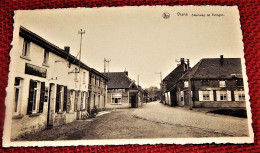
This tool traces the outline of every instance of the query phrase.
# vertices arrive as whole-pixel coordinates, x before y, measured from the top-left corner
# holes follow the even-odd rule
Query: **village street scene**
[[[176,67],[163,78],[161,72],[157,73],[161,80],[159,87],[153,86],[146,88],[141,88],[138,75],[136,80],[129,78],[129,71],[115,72],[109,72],[109,60],[104,59],[104,72],[100,72],[86,65],[80,60],[81,50],[76,57],[70,54],[70,47],[59,48],[28,29],[20,26],[19,33],[18,45],[15,49],[15,54],[13,58],[17,63],[13,78],[9,78],[14,90],[10,93],[13,93],[11,140],[16,141],[64,140],[112,139],[151,138],[228,137],[239,137],[248,136],[247,120],[244,89],[240,58],[226,58],[222,55],[214,58],[203,58],[191,68],[189,59],[181,58],[175,61]],[[80,30],[81,39],[84,32]]]
[[[227,9],[218,6],[213,13],[223,13],[222,17],[210,16],[178,16],[178,12],[190,14],[196,12],[213,12],[207,7],[187,7],[187,10],[182,7],[123,7],[125,8],[74,9],[17,11],[15,18],[12,47],[10,54],[10,70],[9,74],[6,101],[6,115],[4,137],[8,147],[9,143],[14,146],[46,145],[55,146],[69,145],[95,145],[114,144],[175,143],[179,144],[190,143],[243,143],[252,139],[251,116],[242,40],[240,33],[239,18],[234,18],[237,8]],[[83,140],[81,141],[62,141],[64,140]]]

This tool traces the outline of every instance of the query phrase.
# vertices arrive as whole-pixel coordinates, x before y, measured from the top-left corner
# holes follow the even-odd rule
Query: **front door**
[[[136,108],[136,94],[132,94],[130,98],[131,100],[131,106],[132,108]]]

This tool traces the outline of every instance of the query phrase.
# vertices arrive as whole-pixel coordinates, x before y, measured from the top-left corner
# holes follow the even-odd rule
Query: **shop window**
[[[15,78],[14,89],[14,95],[15,93],[14,97],[13,110],[14,115],[15,114],[19,114],[19,110],[20,112],[19,108],[21,96],[22,80],[21,78]]]
[[[49,51],[44,50],[44,54],[43,63],[44,66],[50,66],[48,65],[49,59]]]
[[[226,87],[226,82],[224,81],[219,81],[219,86],[222,87]]]
[[[28,59],[29,58],[30,50],[30,42],[28,40],[24,39],[23,45],[22,56],[23,57]]]

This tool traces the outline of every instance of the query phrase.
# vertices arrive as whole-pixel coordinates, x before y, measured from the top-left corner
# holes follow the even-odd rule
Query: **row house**
[[[192,107],[234,107],[245,108],[245,95],[243,82],[241,62],[241,58],[224,58],[222,54],[219,58],[205,58],[200,60],[191,70],[186,72],[181,78],[179,78],[177,83],[173,85],[170,91],[172,96],[171,98],[173,105],[184,106],[189,106],[189,95],[191,98],[191,103]],[[190,95],[188,90],[189,84],[188,76],[190,72],[191,91]]]
[[[175,95],[176,89],[177,88],[172,88],[178,81],[180,77],[181,77],[187,72],[188,66],[184,61],[184,58],[181,58],[180,60],[180,64],[178,64],[176,68],[165,77],[162,81],[161,85],[161,89],[163,94],[162,97],[161,102],[166,105],[175,106],[177,105],[177,103],[174,99],[176,98],[176,93]]]
[[[21,26],[19,30],[14,33],[14,37],[19,37],[19,39],[13,41],[14,45],[11,53],[11,67],[16,69],[10,69],[8,90],[7,95],[7,102],[12,104],[12,121],[11,138],[14,138],[20,135],[50,127],[56,126],[68,123],[78,119],[82,119],[87,112],[89,113],[96,106],[102,109],[105,105],[106,93],[106,84],[108,78],[94,69],[89,67],[77,59],[69,53],[69,46],[62,49],[52,44],[36,34]],[[101,82],[97,85],[89,84],[92,77],[93,76]]]
[[[128,76],[128,71],[123,71],[125,72],[110,72],[102,73],[109,78],[109,80],[107,84],[107,104],[106,108],[130,108],[128,107],[134,108],[141,107],[143,103],[143,91],[141,87],[135,84],[135,81],[130,79]]]

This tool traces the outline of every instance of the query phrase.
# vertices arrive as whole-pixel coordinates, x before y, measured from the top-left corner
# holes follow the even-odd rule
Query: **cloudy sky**
[[[144,87],[155,86],[159,86],[160,80],[160,76],[155,73],[162,72],[163,78],[173,70],[177,65],[176,59],[187,58],[191,60],[191,66],[195,65],[201,58],[218,58],[221,54],[225,57],[243,57],[243,46],[237,7],[194,7],[190,6],[182,7],[178,6],[172,7],[128,7],[106,8],[89,8],[67,9],[17,11],[15,17],[15,29],[21,25],[33,32],[39,35],[48,41],[61,48],[67,46],[71,46],[71,54],[75,55],[79,52],[80,36],[77,32],[81,29],[85,30],[82,43],[82,61],[100,72],[104,72],[104,58],[110,59],[110,72],[121,72],[126,69],[129,73],[130,78],[137,80],[138,73],[140,77],[140,85]],[[170,18],[164,19],[162,15],[165,11],[170,14]],[[209,14],[211,16],[192,16],[192,14],[197,15]],[[183,14],[187,13],[189,16],[177,16],[181,13]],[[225,16],[212,16],[212,14],[222,14]]]

